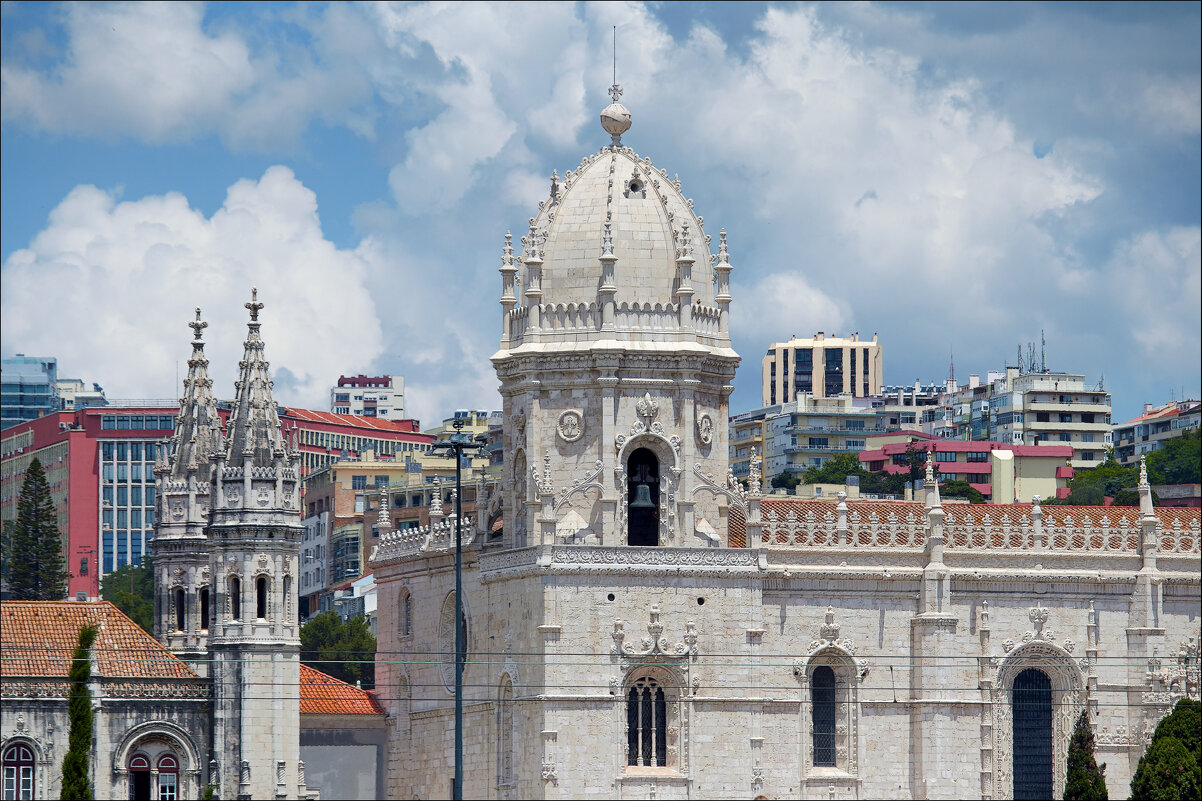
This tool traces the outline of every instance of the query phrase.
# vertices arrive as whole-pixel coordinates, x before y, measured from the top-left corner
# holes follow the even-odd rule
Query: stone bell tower
[[[157,516],[154,543],[156,636],[200,675],[208,675],[208,638],[213,619],[215,594],[209,561],[209,540],[206,532],[210,499],[211,459],[223,446],[220,420],[207,370],[208,361],[204,353],[203,331],[207,326],[198,307],[195,320],[189,324],[194,333],[188,371],[174,433],[166,448],[161,448],[156,466]]]
[[[215,623],[209,639],[214,687],[214,751],[218,759],[219,798],[304,797],[303,767],[299,758],[299,633],[296,584],[301,537],[299,494],[299,453],[283,439],[260,331],[258,291],[246,306],[250,317],[224,449],[214,455],[208,535],[211,541],[211,576],[218,588]]]
[[[549,194],[530,221],[518,259],[507,235],[502,260],[502,335],[500,349],[492,358],[500,380],[505,414],[506,534],[508,547],[561,543],[650,546],[719,546],[727,529],[722,495],[702,490],[706,479],[724,483],[728,467],[728,399],[738,358],[729,339],[730,260],[724,231],[713,255],[711,239],[678,181],[620,142],[630,125],[630,114],[618,101],[622,90],[615,85],[600,120],[613,141],[563,176],[552,175]]]

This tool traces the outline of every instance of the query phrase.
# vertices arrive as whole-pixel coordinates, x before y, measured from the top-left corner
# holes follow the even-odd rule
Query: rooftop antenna
[[[616,77],[616,24],[613,27],[613,84],[616,85],[617,84]]]
[[[1017,366],[1019,374],[1023,374],[1023,365],[1022,348],[1021,343],[1017,346]]]
[[[1041,328],[1041,360],[1040,364],[1042,373],[1047,373],[1046,360],[1046,339],[1044,333],[1044,329]]]
[[[954,352],[953,348],[949,345],[949,380],[954,381],[955,377],[954,364]]]

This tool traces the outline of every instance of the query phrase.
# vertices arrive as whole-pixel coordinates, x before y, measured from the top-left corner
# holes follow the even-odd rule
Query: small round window
[[[630,193],[636,193],[641,192],[643,187],[641,182],[637,179],[632,179],[629,183],[628,188]]]

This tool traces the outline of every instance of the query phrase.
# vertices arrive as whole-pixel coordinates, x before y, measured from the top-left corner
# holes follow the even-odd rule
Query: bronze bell
[[[650,495],[650,486],[645,483],[641,483],[636,486],[636,495],[635,499],[630,505],[630,509],[655,509],[655,505],[652,501]]]

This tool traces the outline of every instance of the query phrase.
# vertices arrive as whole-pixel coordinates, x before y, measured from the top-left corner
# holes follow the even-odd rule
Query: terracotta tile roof
[[[385,418],[377,418],[328,412],[290,407],[282,407],[281,411],[287,417],[298,420],[389,432],[409,434],[423,441],[432,441],[435,437],[410,430],[410,423],[390,420]]]
[[[384,710],[370,692],[329,676],[301,663],[300,668],[300,714],[319,715],[385,715]]]
[[[94,647],[94,674],[106,678],[170,679],[198,679],[197,675],[185,664],[109,602],[47,602],[5,601],[0,604],[0,676],[7,677],[67,677],[79,632],[85,625],[94,624],[101,628]]]

